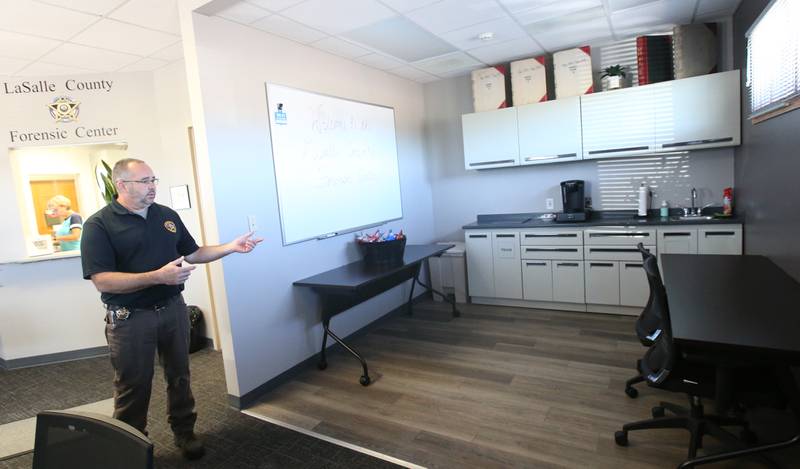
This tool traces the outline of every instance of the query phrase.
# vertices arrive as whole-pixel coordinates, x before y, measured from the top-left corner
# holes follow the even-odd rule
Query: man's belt
[[[134,306],[125,306],[108,304],[104,304],[106,310],[114,314],[114,317],[118,320],[126,320],[133,311],[157,311],[166,307],[175,301],[180,294],[169,297],[161,301],[157,302],[152,305],[144,307]]]

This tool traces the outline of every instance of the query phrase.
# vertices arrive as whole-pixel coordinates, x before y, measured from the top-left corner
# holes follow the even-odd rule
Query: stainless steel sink
[[[677,216],[669,217],[673,220],[683,221],[694,220],[711,220],[715,217],[711,216],[696,216],[691,215],[687,216]]]

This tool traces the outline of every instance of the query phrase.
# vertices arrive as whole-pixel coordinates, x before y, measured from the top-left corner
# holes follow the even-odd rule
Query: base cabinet
[[[716,227],[702,228],[698,229],[698,254],[704,254],[737,255],[742,255],[742,230],[740,225],[735,227]]]
[[[585,276],[586,302],[590,304],[611,305],[620,305],[620,287],[619,262],[607,261],[586,261]]]
[[[519,233],[515,232],[493,232],[492,238],[494,283],[495,296],[499,298],[516,299],[523,299],[522,284],[522,274],[520,260],[520,244]]]
[[[523,299],[534,301],[553,301],[553,278],[552,261],[544,260],[522,260],[522,267],[523,289]]]
[[[621,261],[619,269],[620,283],[620,304],[624,306],[643,307],[646,305],[649,297],[649,286],[642,262],[631,262]]]
[[[584,261],[553,261],[553,301],[567,303],[585,303],[584,272]]]
[[[491,233],[490,231],[468,231],[465,237],[467,268],[469,295],[480,297],[495,297],[494,280],[495,282]]]

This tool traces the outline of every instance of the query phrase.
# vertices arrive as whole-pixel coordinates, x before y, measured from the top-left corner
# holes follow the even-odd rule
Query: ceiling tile
[[[49,76],[68,75],[94,73],[93,71],[79,68],[41,62],[35,62],[25,68],[16,74],[19,76]]]
[[[439,78],[410,66],[403,66],[392,70],[391,69],[391,73],[399,76],[423,83],[434,81]]]
[[[237,2],[217,12],[216,15],[223,18],[236,22],[244,24],[250,24],[271,14],[270,12],[246,2]]]
[[[413,65],[417,68],[437,76],[448,76],[478,67],[483,66],[482,63],[460,51],[413,63]]]
[[[41,58],[41,60],[47,63],[75,67],[102,72],[114,71],[122,67],[133,63],[141,59],[139,56],[104,50],[75,44],[65,43]]]
[[[175,35],[154,31],[108,19],[103,19],[72,39],[71,42],[139,55],[147,56],[176,42],[179,38]]]
[[[170,62],[149,58],[144,58],[137,62],[122,68],[117,71],[122,72],[129,72],[148,71],[152,71],[163,67]]]
[[[371,51],[362,47],[336,37],[329,37],[310,44],[312,46],[337,55],[348,58],[354,58],[371,53]]]
[[[357,62],[382,70],[392,70],[407,64],[405,63],[393,58],[380,54],[373,53],[353,59]]]
[[[529,10],[535,7],[542,7],[542,6],[554,3],[557,0],[498,0],[503,6],[507,8],[510,12],[514,13],[525,10]]]
[[[613,37],[606,18],[605,17],[577,23],[564,23],[560,27],[553,29],[549,29],[544,32],[538,33],[532,33],[537,41],[548,51],[553,52],[574,47],[604,43],[613,41]],[[528,26],[532,29],[536,24]]]
[[[411,62],[455,51],[454,47],[406,18],[395,16],[342,34],[347,38],[400,59]]]
[[[21,69],[31,61],[15,58],[0,57],[0,75],[5,75],[10,76],[14,74],[17,70]]]
[[[615,31],[619,36],[623,36],[641,33],[651,30],[662,30],[669,29],[671,25],[690,23],[694,12],[695,0],[660,0],[637,7],[612,13],[611,22]]]
[[[171,62],[183,58],[183,50],[182,41],[178,41],[178,42],[174,44],[156,52],[150,55],[150,57],[165,60]]]
[[[255,28],[275,34],[304,44],[318,40],[327,36],[326,34],[295,22],[279,15],[273,15],[250,24]]]
[[[335,1],[325,0],[308,0],[302,3],[284,10],[281,14],[294,20],[330,34],[337,34],[348,31],[395,16],[394,12],[374,0],[339,0]]]
[[[622,10],[642,5],[653,2],[659,0],[609,0],[609,7],[611,12]]]
[[[247,2],[266,9],[271,11],[276,12],[280,11],[304,1],[305,0],[246,0]]]
[[[397,11],[401,13],[405,13],[437,2],[442,0],[381,0],[382,3]]]
[[[699,0],[699,2],[696,13],[697,16],[704,15],[712,13],[719,14],[727,13],[727,15],[732,15],[738,7],[740,0]]]
[[[540,55],[544,52],[541,47],[529,37],[526,36],[521,38],[515,39],[501,43],[493,44],[468,50],[467,52],[481,61],[487,64],[492,65],[522,58],[526,58]]]
[[[526,32],[513,20],[507,17],[503,17],[498,19],[473,25],[453,31],[441,34],[440,36],[450,43],[463,50],[487,46],[526,36]],[[478,35],[485,32],[491,32],[495,35],[489,42],[479,40]]]
[[[98,15],[105,15],[127,1],[128,0],[39,0],[39,2],[63,7],[82,12]]]
[[[415,22],[433,33],[438,34],[459,29],[479,23],[507,16],[502,7],[493,0],[444,0],[442,1],[410,12],[407,16]]]
[[[0,30],[12,31],[51,38],[65,40],[70,38],[94,22],[98,20],[97,16],[76,12],[58,7],[34,2],[27,0],[0,0]]]
[[[114,11],[109,17],[141,26],[180,35],[180,25],[176,0],[130,0],[120,8]]]
[[[515,14],[515,16],[520,23],[524,25],[537,24],[541,25],[539,29],[543,29],[547,25],[554,25],[550,27],[557,27],[564,23],[572,23],[585,21],[605,17],[605,13],[600,0],[568,0],[536,8],[522,11]]]
[[[4,31],[0,31],[0,56],[13,58],[30,59],[36,59],[59,45],[59,41]]]

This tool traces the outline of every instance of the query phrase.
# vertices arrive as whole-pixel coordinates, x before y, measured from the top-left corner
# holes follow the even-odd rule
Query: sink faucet
[[[695,215],[699,215],[699,211],[697,207],[696,206],[697,193],[696,188],[692,188],[691,191],[691,213]]]

